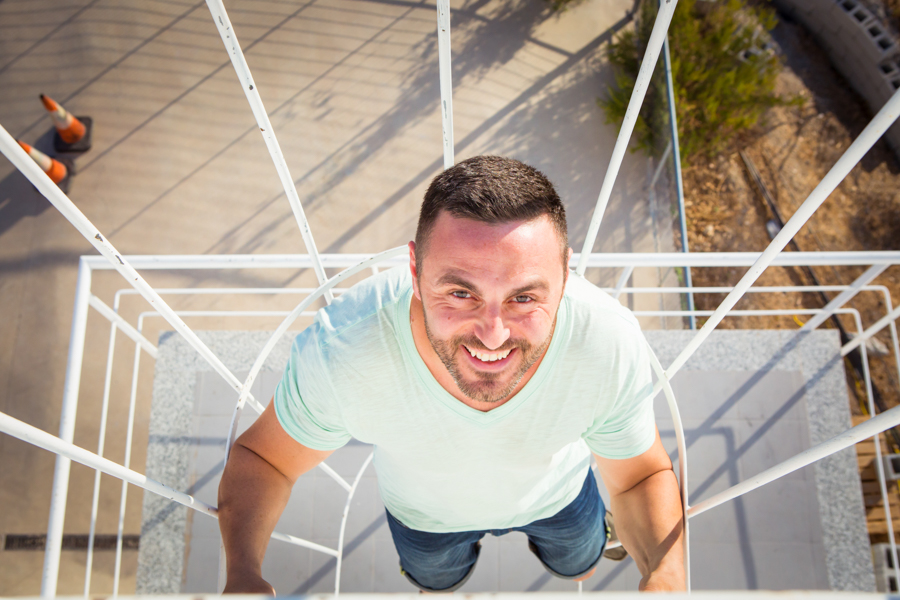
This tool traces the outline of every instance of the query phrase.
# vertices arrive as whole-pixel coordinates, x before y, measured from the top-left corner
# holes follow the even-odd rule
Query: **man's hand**
[[[260,417],[236,442],[232,449],[219,486],[218,501],[219,524],[226,556],[227,583],[225,593],[261,593],[274,595],[274,589],[261,577],[261,567],[268,542],[277,522],[287,503],[293,486],[299,476],[317,465],[332,453],[308,448],[298,443],[283,430],[275,413],[273,399]]]
[[[675,572],[667,573],[662,573],[658,571],[642,578],[639,587],[639,591],[655,592],[678,591],[685,591],[685,576],[683,566]]]
[[[616,532],[623,545],[635,561],[643,577],[639,587],[640,591],[684,591],[686,587],[683,553],[683,512],[677,480],[657,432],[656,439],[650,449],[637,457],[621,460],[604,459],[595,455],[601,477],[611,497],[610,510],[615,517]]]
[[[224,594],[261,594],[275,596],[276,594],[274,588],[257,573],[245,572],[234,572],[230,571],[226,585],[223,591]]]

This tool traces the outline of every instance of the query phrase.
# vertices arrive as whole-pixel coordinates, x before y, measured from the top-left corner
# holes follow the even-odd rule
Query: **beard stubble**
[[[455,336],[448,341],[436,338],[429,327],[427,315],[423,307],[423,319],[427,338],[441,361],[462,393],[467,397],[476,401],[493,404],[502,401],[511,394],[527,372],[543,355],[549,345],[556,324],[555,319],[551,328],[551,332],[544,341],[537,345],[531,344],[524,340],[508,340],[497,349],[488,350],[476,336]],[[501,388],[500,379],[505,373],[479,373],[475,381],[466,380],[461,374],[457,353],[461,344],[476,350],[483,350],[487,352],[500,352],[510,349],[519,350],[523,358],[509,383]]]

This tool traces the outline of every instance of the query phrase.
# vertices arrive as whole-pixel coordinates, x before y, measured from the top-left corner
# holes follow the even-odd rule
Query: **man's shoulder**
[[[646,365],[646,343],[637,319],[631,311],[610,295],[592,283],[574,273],[569,276],[566,288],[567,305],[569,310],[568,341],[565,350],[565,360],[561,361],[569,369],[577,369],[589,363],[595,375],[599,376],[626,365]],[[585,377],[584,381],[596,381],[590,377]]]
[[[640,327],[636,318],[631,311],[610,295],[583,277],[574,273],[570,273],[565,290],[565,295],[571,308],[573,321],[577,327],[622,329],[625,333],[631,331],[640,332]]]
[[[316,316],[316,325],[321,343],[339,336],[350,329],[370,321],[375,317],[396,306],[399,301],[405,297],[411,286],[410,274],[407,267],[396,267],[371,276],[356,284],[335,298],[331,305],[319,310]]]
[[[308,403],[340,405],[343,409],[366,397],[364,391],[398,389],[392,378],[397,371],[389,366],[397,363],[401,354],[399,329],[402,319],[398,303],[408,297],[411,284],[407,271],[391,269],[369,277],[338,295],[330,305],[318,311],[312,324],[296,336],[292,345],[288,368],[290,373],[289,379],[299,397]]]

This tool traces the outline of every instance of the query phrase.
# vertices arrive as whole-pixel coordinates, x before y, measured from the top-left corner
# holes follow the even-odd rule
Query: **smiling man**
[[[618,535],[643,575],[640,590],[684,590],[681,506],[676,480],[653,421],[650,371],[644,341],[634,317],[616,301],[568,269],[569,250],[564,208],[550,182],[539,172],[517,161],[496,157],[474,157],[437,176],[425,194],[408,269],[393,269],[359,283],[316,316],[316,322],[296,338],[284,377],[266,411],[235,444],[219,488],[219,517],[227,559],[227,592],[274,592],[260,574],[266,545],[297,478],[353,438],[374,445],[379,488],[404,576],[424,592],[452,591],[464,584],[475,568],[482,537],[520,531],[527,535],[529,547],[543,566],[555,576],[580,581],[593,575],[607,541],[606,511],[589,464],[592,453],[610,497]]]

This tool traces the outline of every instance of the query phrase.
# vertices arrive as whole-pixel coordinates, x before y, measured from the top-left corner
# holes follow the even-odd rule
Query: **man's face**
[[[527,372],[543,355],[550,341],[565,282],[566,272],[561,264],[560,240],[548,217],[496,225],[490,225],[441,213],[429,237],[420,272],[416,272],[414,243],[410,244],[414,291],[423,306],[426,333],[434,350],[463,394],[473,400],[490,403],[499,402],[511,394]]]

